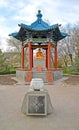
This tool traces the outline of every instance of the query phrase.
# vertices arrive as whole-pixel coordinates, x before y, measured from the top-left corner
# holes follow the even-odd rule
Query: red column
[[[48,70],[48,52],[46,48],[46,67]]]
[[[24,69],[24,46],[22,46],[21,58],[21,69]]]
[[[58,67],[57,58],[57,44],[54,48],[54,67],[57,68]]]
[[[31,51],[32,51],[32,68],[33,66],[33,47]]]
[[[31,46],[31,42],[28,42],[28,60],[29,66],[28,67],[31,71],[32,67],[32,51]]]
[[[50,51],[50,45],[51,45],[49,41],[48,43],[48,57],[47,55],[48,63],[48,69],[50,69],[50,62],[51,60],[50,53],[51,49]]]

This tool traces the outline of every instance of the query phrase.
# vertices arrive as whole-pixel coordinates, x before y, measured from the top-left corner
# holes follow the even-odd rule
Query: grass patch
[[[79,73],[78,69],[75,68],[77,67],[69,66],[67,67],[63,67],[63,72],[64,74],[73,75],[71,74],[75,75],[79,75]]]
[[[0,71],[0,75],[11,74],[15,74],[16,73],[16,69],[14,68],[9,68],[8,70]]]

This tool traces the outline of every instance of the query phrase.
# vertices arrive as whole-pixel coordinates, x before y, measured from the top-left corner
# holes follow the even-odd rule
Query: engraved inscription
[[[33,113],[44,114],[45,112],[45,96],[37,96],[33,95],[35,96],[31,95],[33,96],[29,96],[28,101],[29,99],[28,104],[28,113]]]

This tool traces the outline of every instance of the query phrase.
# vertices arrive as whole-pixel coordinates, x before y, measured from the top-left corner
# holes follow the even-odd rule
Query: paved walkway
[[[21,107],[24,96],[27,91],[28,91],[29,85],[15,85],[11,86],[11,85],[4,86],[0,85],[0,130],[79,130],[79,86],[71,86],[66,87],[65,85],[61,85],[61,83],[56,83],[53,85],[46,85],[46,89],[47,89],[51,98],[51,100],[53,107],[53,113],[45,117],[41,116],[40,117],[36,116],[28,116],[24,115],[21,111]]]

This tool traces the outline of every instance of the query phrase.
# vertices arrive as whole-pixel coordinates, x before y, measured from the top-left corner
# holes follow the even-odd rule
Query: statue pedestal
[[[42,79],[38,78],[34,78],[34,80],[33,78],[30,84],[30,89],[29,90],[25,95],[22,106],[22,112],[26,114],[27,115],[46,115],[50,113],[52,113],[52,106],[49,94],[48,93],[44,88],[44,83]]]
[[[24,114],[29,115],[46,115],[52,113],[52,106],[51,102],[50,97],[47,91],[43,90],[45,91],[30,91],[26,93],[23,101],[22,108],[23,109],[21,109]]]
[[[39,66],[43,67],[41,68],[46,68],[45,59],[46,58],[34,58],[34,68],[35,68]]]

